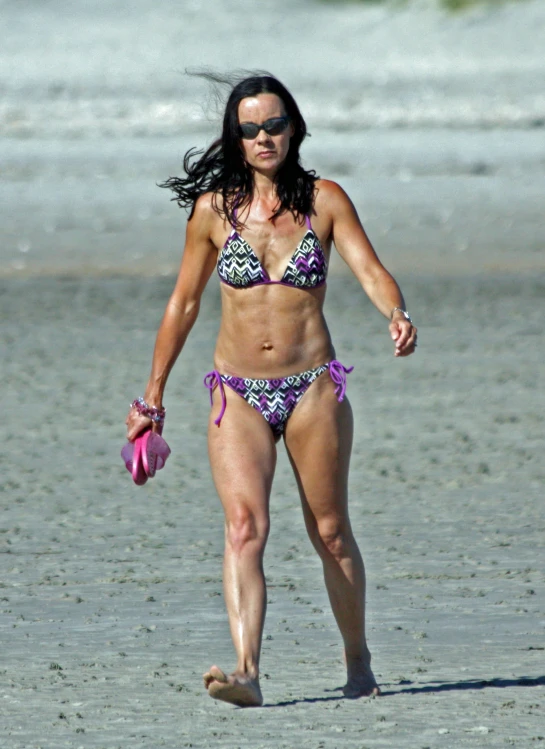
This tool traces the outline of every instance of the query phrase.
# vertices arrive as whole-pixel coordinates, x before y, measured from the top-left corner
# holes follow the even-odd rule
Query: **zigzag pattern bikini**
[[[316,368],[282,378],[265,379],[243,378],[222,374],[215,369],[205,376],[204,385],[209,389],[211,404],[214,388],[219,387],[222,400],[222,407],[215,424],[219,426],[226,407],[224,384],[240,395],[267,420],[276,438],[281,436],[290,415],[312,382],[327,370],[336,386],[335,390],[339,403],[343,400],[346,389],[346,376],[354,367],[345,368],[337,359]],[[218,256],[217,269],[221,282],[238,289],[250,288],[254,286],[278,284],[303,289],[312,289],[324,285],[327,275],[327,262],[319,240],[312,228],[310,218],[306,216],[307,232],[297,246],[280,281],[273,281],[248,242],[233,228]]]
[[[277,284],[301,288],[317,288],[325,283],[327,274],[327,265],[324,253],[318,238],[312,229],[310,218],[305,216],[308,230],[297,246],[280,281],[272,281],[268,273],[261,263],[251,245],[233,228],[219,255],[217,265],[217,271],[221,281],[226,284],[235,288],[242,289],[265,284]]]

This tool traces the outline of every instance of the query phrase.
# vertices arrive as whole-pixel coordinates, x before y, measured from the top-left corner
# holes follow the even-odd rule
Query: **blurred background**
[[[220,72],[264,68],[281,78],[298,100],[312,136],[303,146],[305,166],[340,182],[349,192],[381,257],[394,272],[465,273],[544,269],[542,220],[545,168],[545,54],[545,4],[540,0],[483,3],[451,0],[394,3],[303,0],[207,0],[122,1],[0,0],[2,26],[0,128],[0,271],[3,276],[82,274],[171,275],[179,266],[186,217],[155,184],[180,171],[183,154],[190,146],[205,147],[218,132],[218,113],[205,81],[183,74],[186,68],[210,67]]]

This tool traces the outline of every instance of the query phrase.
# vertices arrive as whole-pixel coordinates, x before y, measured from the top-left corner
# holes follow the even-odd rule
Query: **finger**
[[[416,337],[412,333],[405,338],[401,341],[396,344],[396,348],[404,349],[413,345],[416,343]]]
[[[412,329],[410,325],[406,326],[400,327],[400,332],[399,336],[396,341],[396,348],[401,349],[405,347],[411,339],[412,333]]]
[[[401,336],[402,336],[403,332],[403,325],[397,320],[390,323],[389,328],[391,336],[394,341],[398,341]]]
[[[396,349],[394,356],[401,357],[407,356],[415,352],[417,345],[417,341],[413,341],[402,349]]]
[[[401,337],[403,341],[403,345],[407,345],[405,344],[411,343],[416,340],[417,336],[417,328],[412,325],[413,324],[408,323],[407,325],[403,326],[402,331],[402,335]]]
[[[416,333],[412,333],[407,340],[399,344],[400,345],[396,344],[395,355],[398,356],[405,356],[413,352],[417,346],[417,340]]]
[[[153,424],[152,420],[146,417],[139,415],[131,418],[131,415],[129,415],[128,420],[127,438],[132,442],[137,438],[139,434],[143,432],[145,429],[149,428],[150,424],[154,425]]]

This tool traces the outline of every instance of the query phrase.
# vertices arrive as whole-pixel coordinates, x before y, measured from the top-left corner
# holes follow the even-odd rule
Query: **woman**
[[[351,408],[345,395],[347,369],[337,361],[323,313],[326,276],[332,242],[375,305],[390,321],[389,329],[398,358],[414,352],[417,337],[396,282],[380,263],[345,192],[337,185],[301,168],[298,150],[306,134],[306,126],[292,95],[271,75],[249,77],[235,85],[226,104],[222,135],[199,159],[190,150],[184,161],[187,178],[167,180],[180,205],[191,207],[180,273],[157,336],[151,374],[144,397],[145,405],[131,408],[126,422],[130,441],[150,425],[150,415],[160,419],[166,380],[198,315],[201,294],[215,268],[221,280],[222,319],[214,357],[214,369],[205,379],[212,401],[208,443],[212,474],[225,514],[224,592],[238,665],[229,676],[215,665],[203,676],[209,696],[241,706],[260,706],[259,661],[266,603],[263,557],[269,529],[269,500],[276,459],[276,442],[283,437],[298,485],[308,534],[322,561],[328,594],[344,643],[347,677],[344,693],[347,697],[379,694],[365,637],[365,575],[362,559],[351,529],[347,506],[347,481],[353,429]]]

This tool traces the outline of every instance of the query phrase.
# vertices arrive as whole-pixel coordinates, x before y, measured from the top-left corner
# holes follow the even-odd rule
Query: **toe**
[[[224,683],[228,683],[228,678],[226,674],[218,667],[213,664],[209,672],[213,679],[219,682]]]
[[[214,665],[209,669],[210,670],[203,675],[203,679],[206,690],[215,682],[224,683],[228,683],[228,679],[224,672],[219,668]]]
[[[204,685],[207,690],[208,688],[214,679],[210,673],[211,672],[206,672],[203,676]]]

